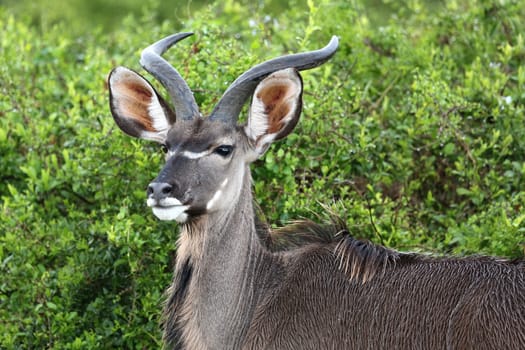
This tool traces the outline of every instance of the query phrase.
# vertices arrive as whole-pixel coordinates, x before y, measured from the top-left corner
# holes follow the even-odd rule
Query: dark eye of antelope
[[[229,145],[221,145],[214,149],[214,153],[215,153],[223,157],[228,157],[226,156],[230,155],[233,150],[233,146]]]

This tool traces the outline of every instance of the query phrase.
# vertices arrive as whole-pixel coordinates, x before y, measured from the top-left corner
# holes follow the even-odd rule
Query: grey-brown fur
[[[525,262],[504,260],[486,257],[450,258],[435,258],[413,254],[405,254],[353,239],[346,231],[334,237],[339,228],[324,231],[322,226],[302,223],[300,227],[301,236],[314,243],[295,242],[291,250],[272,252],[261,243],[254,226],[242,232],[225,229],[224,235],[235,241],[241,235],[251,237],[243,241],[250,242],[235,252],[209,247],[214,256],[228,256],[227,260],[247,283],[224,283],[224,289],[215,292],[228,294],[243,293],[232,298],[241,301],[232,321],[213,307],[210,314],[200,313],[200,323],[205,330],[212,324],[219,335],[217,339],[205,338],[202,345],[209,349],[469,349],[525,349]],[[191,349],[180,336],[185,322],[173,323],[179,318],[177,305],[184,303],[172,294],[165,308],[165,340],[172,348]],[[232,221],[253,222],[252,210],[238,212],[250,215],[233,214]],[[203,303],[202,296],[194,296],[191,290],[199,285],[190,283],[185,298],[194,298],[195,305]],[[247,201],[243,206],[251,206],[251,192],[246,188],[240,196]],[[198,232],[203,237],[214,236],[214,231]],[[204,261],[196,260],[193,266],[195,272]],[[203,276],[195,274],[191,278],[209,280]],[[175,281],[179,280],[181,271],[175,271]],[[226,326],[231,323],[238,327],[234,330]],[[348,266],[354,266],[357,272],[353,274]],[[216,279],[223,279],[218,268]],[[202,216],[198,221],[211,219]]]
[[[162,143],[167,151],[166,164],[157,177],[148,187],[148,205],[160,220],[177,220],[182,225],[178,242],[174,276],[164,311],[164,340],[168,348],[181,349],[511,349],[525,349],[525,262],[482,257],[458,258],[435,258],[413,254],[405,254],[353,238],[342,225],[327,227],[301,221],[281,231],[264,230],[257,224],[253,204],[250,164],[263,155],[273,141],[287,136],[298,122],[302,103],[302,82],[298,70],[311,68],[323,63],[335,53],[339,41],[334,37],[324,49],[274,59],[250,69],[232,84],[208,119],[201,117],[189,89],[176,70],[160,57],[165,50],[188,34],[175,34],[145,49],[141,62],[170,92],[176,111],[169,110],[150,83],[133,71],[123,67],[114,68],[109,77],[110,107],[118,126],[129,135]],[[237,125],[237,114],[246,97],[252,93],[253,97],[246,125]]]

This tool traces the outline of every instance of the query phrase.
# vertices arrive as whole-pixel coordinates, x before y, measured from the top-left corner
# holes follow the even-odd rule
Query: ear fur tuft
[[[290,133],[298,122],[302,106],[302,81],[298,72],[293,67],[275,72],[260,82],[254,93],[249,116],[248,123],[246,127],[246,133],[255,143],[256,148],[260,154],[264,153],[270,143],[286,136]]]
[[[160,96],[150,84],[139,74],[125,67],[117,67],[110,73],[108,81],[110,93],[110,109],[117,125],[127,134],[136,137],[162,142],[168,130],[175,120],[174,115]]]

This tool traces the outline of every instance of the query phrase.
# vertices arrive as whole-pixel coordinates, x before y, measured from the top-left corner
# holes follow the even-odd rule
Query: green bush
[[[145,205],[145,187],[161,167],[163,158],[155,145],[125,137],[115,126],[109,112],[105,77],[112,67],[122,64],[138,70],[139,51],[153,41],[175,31],[194,30],[197,34],[167,54],[195,91],[196,98],[204,112],[211,110],[228,84],[251,65],[280,54],[318,48],[334,34],[339,35],[342,47],[330,63],[303,74],[305,84],[304,113],[295,133],[275,146],[253,166],[256,197],[272,225],[280,225],[297,217],[323,218],[327,208],[344,218],[354,235],[402,250],[414,250],[461,255],[479,253],[522,258],[525,244],[525,125],[524,121],[525,97],[525,3],[521,1],[470,1],[467,6],[452,0],[439,4],[410,1],[403,5],[387,0],[371,8],[358,1],[293,3],[288,9],[267,17],[264,4],[246,5],[231,0],[200,9],[176,26],[168,20],[160,22],[146,10],[126,17],[110,32],[97,27],[72,36],[67,20],[41,24],[10,9],[0,7],[0,210],[0,349],[52,349],[158,348],[160,344],[159,317],[165,288],[170,282],[177,230],[176,224],[156,221]]]

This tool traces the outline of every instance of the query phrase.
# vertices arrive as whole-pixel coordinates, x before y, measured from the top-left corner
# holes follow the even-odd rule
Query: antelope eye
[[[215,153],[223,157],[230,155],[233,150],[233,146],[229,145],[222,145],[215,148],[214,153]]]

